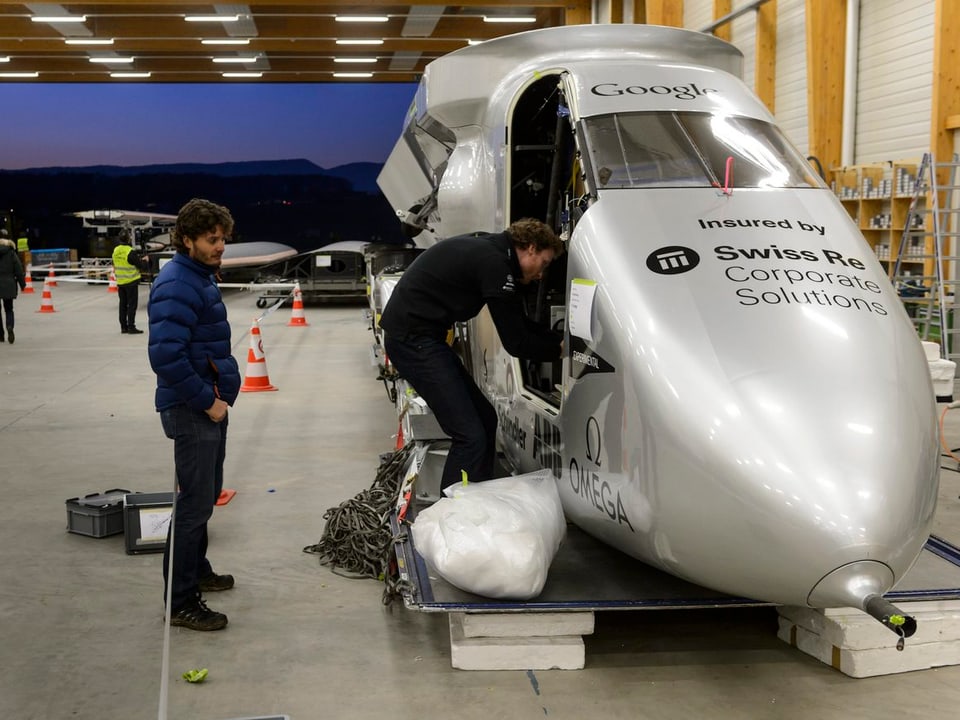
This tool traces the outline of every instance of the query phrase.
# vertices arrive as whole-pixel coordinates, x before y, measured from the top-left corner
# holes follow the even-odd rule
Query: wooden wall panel
[[[645,4],[646,8],[646,22],[650,24],[661,25],[676,27],[683,27],[683,0],[646,0]]]
[[[846,0],[806,0],[806,34],[808,86],[809,152],[818,158],[825,169],[838,167],[841,161],[841,152],[843,117],[844,59],[846,15]]]
[[[957,127],[960,111],[960,3],[955,0],[936,0],[931,121],[931,148],[938,160],[945,161],[949,159],[954,151],[953,128]],[[946,177],[942,177],[940,182],[946,182]]]
[[[777,0],[770,0],[758,8],[756,12],[756,23],[755,72],[754,87],[755,91],[771,113],[775,113],[776,97],[777,20]]]
[[[732,0],[714,0],[713,7],[713,20],[716,20],[732,12]],[[729,42],[731,39],[731,23],[727,23],[716,29],[713,34],[717,37]]]

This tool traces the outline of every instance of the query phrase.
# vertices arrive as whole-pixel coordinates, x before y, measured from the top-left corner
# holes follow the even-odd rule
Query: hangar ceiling
[[[469,0],[455,4],[427,0],[419,3],[289,0],[261,0],[253,4],[188,4],[163,0],[111,2],[14,3],[0,0],[0,82],[236,82],[416,82],[428,61],[474,42],[527,30],[568,24],[576,12],[580,18],[590,0]]]

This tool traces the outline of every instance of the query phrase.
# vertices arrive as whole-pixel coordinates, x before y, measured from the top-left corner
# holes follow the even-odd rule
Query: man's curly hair
[[[171,240],[178,253],[187,253],[188,249],[184,242],[184,238],[195,239],[200,236],[215,231],[218,225],[226,237],[232,233],[234,226],[234,221],[230,212],[227,208],[207,200],[195,198],[185,204],[179,211],[174,229],[171,235]]]
[[[553,250],[557,257],[565,251],[563,243],[547,224],[532,218],[524,218],[514,222],[509,226],[508,231],[515,246],[520,249],[532,246],[538,252],[548,248]]]

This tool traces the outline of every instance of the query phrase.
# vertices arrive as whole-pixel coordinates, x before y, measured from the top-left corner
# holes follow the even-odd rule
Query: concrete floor
[[[373,718],[628,718],[641,720],[751,718],[953,718],[960,703],[960,666],[855,681],[777,640],[773,609],[598,613],[596,634],[587,637],[585,670],[470,672],[450,668],[447,616],[383,606],[379,582],[338,577],[301,550],[321,537],[324,511],[371,485],[380,453],[392,450],[396,418],[368,360],[369,339],[359,306],[307,306],[308,328],[288,327],[286,306],[261,323],[269,377],[279,392],[242,394],[231,414],[225,484],[239,492],[212,520],[210,556],[217,570],[236,575],[236,589],[207,597],[211,606],[230,615],[229,628],[216,634],[173,629],[169,673],[169,718],[203,720],[286,714],[294,720]],[[112,488],[157,492],[172,488],[172,444],[163,435],[152,403],[154,379],[146,358],[146,337],[119,334],[116,298],[102,286],[60,283],[52,292],[55,314],[40,314],[42,277],[34,294],[17,300],[17,343],[0,346],[0,530],[0,718],[14,720],[134,720],[158,717],[163,637],[160,554],[126,555],[122,535],[96,539],[66,532],[65,499]],[[960,544],[960,475],[944,470],[935,533]],[[237,356],[245,368],[250,320],[261,313],[248,292],[226,291]],[[179,679],[185,669],[208,667],[209,680],[196,686]],[[947,438],[960,446],[960,420],[948,415]],[[141,287],[140,325],[146,327],[146,287]]]

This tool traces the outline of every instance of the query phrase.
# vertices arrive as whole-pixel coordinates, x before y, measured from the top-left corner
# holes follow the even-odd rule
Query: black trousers
[[[426,337],[405,338],[402,342],[393,338],[387,333],[384,342],[385,351],[401,376],[411,384],[432,410],[439,425],[452,441],[444,467],[441,482],[442,489],[460,482],[464,473],[471,482],[479,482],[493,478],[496,447],[497,416],[494,408],[467,372],[460,359],[444,341]]]
[[[15,325],[14,306],[14,298],[2,298],[2,305],[6,318],[5,326],[9,330],[13,329]],[[2,332],[2,328],[0,328],[0,332]]]
[[[122,330],[126,330],[136,327],[135,318],[138,306],[139,281],[117,286],[119,301],[119,321]]]
[[[212,422],[205,412],[191,409],[183,404],[160,412],[161,422],[166,436],[174,440],[174,456],[178,493],[174,518],[172,599],[170,611],[174,612],[199,594],[198,581],[214,572],[207,556],[208,538],[207,525],[223,487],[223,468],[225,457],[228,417],[219,423]],[[171,546],[169,531],[164,552],[163,573],[166,584]]]

